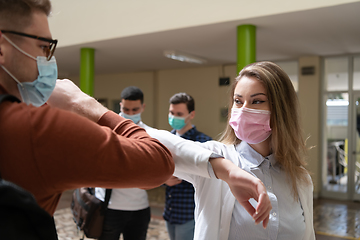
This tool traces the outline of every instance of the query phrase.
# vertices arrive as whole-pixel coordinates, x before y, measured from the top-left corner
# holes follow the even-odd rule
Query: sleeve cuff
[[[209,160],[208,164],[208,172],[210,176],[210,178],[218,179],[215,174],[211,164]],[[224,158],[224,157],[218,154],[214,153],[212,153],[209,158],[210,161],[211,158]]]

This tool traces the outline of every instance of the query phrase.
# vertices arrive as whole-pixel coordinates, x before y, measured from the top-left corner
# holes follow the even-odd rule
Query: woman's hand
[[[262,182],[257,178],[245,171],[241,169],[235,165],[229,160],[221,158],[215,158],[210,160],[216,176],[220,179],[224,180],[229,186],[233,194],[237,200],[247,211],[253,218],[256,225],[263,221],[263,227],[266,228],[269,220],[269,215],[272,208],[269,198],[267,194],[266,189]],[[254,198],[258,203],[256,209],[250,204],[249,199]]]

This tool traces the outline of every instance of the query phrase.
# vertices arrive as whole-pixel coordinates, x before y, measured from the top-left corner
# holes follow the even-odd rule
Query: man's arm
[[[76,141],[76,147],[72,147],[70,153],[72,159],[76,159],[76,156],[80,156],[66,171],[66,175],[72,175],[68,177],[68,184],[74,184],[73,187],[79,184],[79,179],[83,178],[87,186],[100,186],[114,188],[142,187],[149,188],[158,186],[171,176],[174,170],[174,164],[170,153],[167,148],[157,140],[149,136],[146,132],[131,121],[123,118],[104,107],[93,98],[85,94],[73,83],[69,80],[58,80],[56,87],[48,102],[48,105],[70,111],[89,119],[97,124],[92,123],[80,117],[72,116],[68,114],[71,120],[67,121],[63,114],[59,114],[61,121],[67,122],[63,125],[73,125],[73,136],[67,136],[59,135],[54,141],[55,146],[57,141],[67,142],[64,147],[70,145],[71,140]],[[86,163],[90,166],[83,166],[84,172],[78,172],[75,177],[72,171],[79,168]],[[68,126],[67,131],[72,127]],[[65,152],[69,150],[64,149]]]

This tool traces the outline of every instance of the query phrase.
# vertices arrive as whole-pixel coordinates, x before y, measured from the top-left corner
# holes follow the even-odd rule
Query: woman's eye
[[[242,104],[242,102],[238,99],[234,99],[234,102],[237,104]]]
[[[266,102],[262,100],[255,100],[254,99],[253,104],[260,104]]]

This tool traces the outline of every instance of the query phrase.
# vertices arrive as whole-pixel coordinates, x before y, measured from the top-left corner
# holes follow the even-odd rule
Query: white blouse
[[[265,158],[246,143],[243,142],[235,148],[239,155],[238,162],[238,166],[246,166],[247,170],[261,180],[264,184],[267,190],[272,207],[268,225],[266,229],[262,228],[262,224],[255,225],[253,219],[241,205],[236,200],[232,216],[229,235],[229,240],[243,239],[244,240],[250,239],[289,240],[299,240],[303,239],[305,228],[304,212],[299,199],[295,200],[291,192],[291,183],[287,178],[286,173],[281,169],[272,155]],[[251,203],[255,208],[257,203],[253,198]]]

